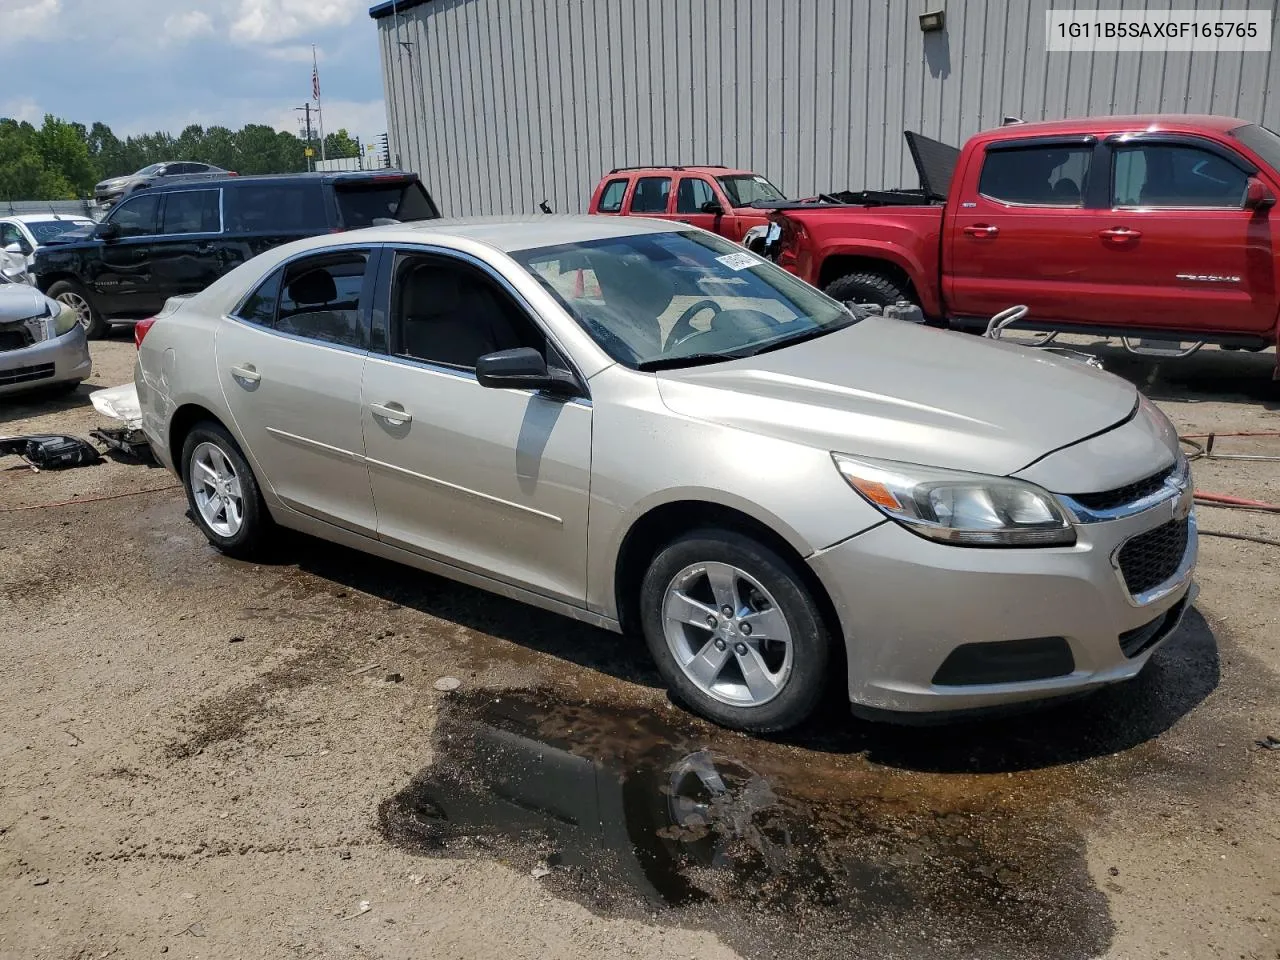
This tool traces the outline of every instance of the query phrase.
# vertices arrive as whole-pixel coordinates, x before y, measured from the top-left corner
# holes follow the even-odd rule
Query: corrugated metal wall
[[[1280,67],[1276,53],[1045,53],[1045,11],[1052,7],[1145,9],[1145,0],[1067,3],[1044,0],[947,0],[945,32],[921,33],[918,14],[943,7],[945,0],[434,0],[377,21],[386,88],[392,161],[420,173],[448,215],[530,212],[545,198],[556,212],[582,212],[600,175],[612,166],[648,163],[720,163],[757,170],[793,197],[831,189],[917,185],[901,133],[908,128],[954,144],[1012,114],[1027,119],[1132,112],[1212,112],[1280,126],[1280,94],[1271,95]],[[1183,2],[1149,4],[1200,9],[1270,9],[1270,1]]]

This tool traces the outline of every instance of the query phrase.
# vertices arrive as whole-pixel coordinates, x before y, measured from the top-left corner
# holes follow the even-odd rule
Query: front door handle
[[[1100,230],[1099,237],[1106,241],[1114,243],[1123,243],[1137,240],[1142,236],[1141,232],[1136,230],[1124,227],[1117,227]]]
[[[261,375],[252,364],[242,364],[244,365],[233,366],[230,371],[233,377],[247,383],[258,383],[262,379]]]
[[[997,236],[999,232],[999,228],[993,225],[981,224],[967,225],[963,228],[963,232],[970,236],[981,238],[993,238]]]
[[[400,425],[412,422],[412,414],[400,404],[395,402],[390,402],[386,404],[378,403],[369,403],[369,409],[374,416],[384,419],[393,425]]]

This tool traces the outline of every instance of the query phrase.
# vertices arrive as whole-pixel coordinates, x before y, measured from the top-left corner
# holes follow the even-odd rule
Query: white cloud
[[[313,59],[313,51],[310,46],[298,45],[285,45],[264,48],[263,52],[272,59],[288,62],[311,63]],[[323,62],[325,58],[323,51],[318,49],[316,53],[319,61]]]
[[[0,117],[7,117],[21,122],[25,121],[38,126],[43,120],[45,112],[34,100],[28,97],[19,97],[0,103]]]
[[[365,0],[239,0],[238,11],[232,17],[230,33],[233,40],[249,43],[276,43],[303,35],[311,30],[344,25],[366,12],[369,5]]]
[[[212,33],[213,25],[209,15],[202,11],[192,10],[182,13],[177,13],[169,15],[164,22],[164,34],[167,39],[178,41],[185,41],[204,34]]]
[[[52,34],[55,20],[61,12],[61,0],[0,0],[0,33],[0,43],[7,43],[17,40],[33,37],[45,37]]]

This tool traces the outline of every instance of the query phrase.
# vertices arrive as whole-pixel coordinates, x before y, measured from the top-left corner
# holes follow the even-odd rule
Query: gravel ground
[[[1280,548],[1212,537],[1202,541],[1198,606],[1136,682],[1018,720],[909,731],[855,722],[836,704],[815,724],[783,741],[754,740],[710,728],[670,705],[635,643],[310,539],[285,537],[271,562],[251,566],[217,556],[187,519],[176,481],[161,469],[114,461],[63,473],[34,473],[11,459],[0,462],[0,948],[2,958],[209,957],[821,957],[1280,958],[1280,754],[1255,742],[1280,732]],[[1156,398],[1186,434],[1280,429],[1280,387],[1270,379],[1274,357],[1206,351],[1188,360],[1146,363],[1100,346],[1106,363]],[[130,379],[134,349],[125,337],[93,344],[96,377],[71,398],[0,401],[0,433],[86,432],[100,423],[86,393]],[[1197,488],[1280,502],[1278,464],[1198,460]],[[1201,509],[1201,528],[1280,538],[1280,516]],[[668,815],[689,784],[700,817],[674,827]],[[730,789],[728,801],[696,796],[710,764]],[[1280,454],[1276,439],[1222,441],[1221,450]],[[454,692],[434,688],[441,676],[461,681]]]

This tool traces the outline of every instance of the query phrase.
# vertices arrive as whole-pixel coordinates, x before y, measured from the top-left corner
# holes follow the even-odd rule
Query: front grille
[[[1174,472],[1176,466],[1171,466],[1155,474],[1146,478],[1112,490],[1094,493],[1070,495],[1073,500],[1091,511],[1102,511],[1114,509],[1136,501],[1158,492],[1163,486],[1168,477]]]
[[[1118,555],[1118,563],[1121,574],[1131,595],[1141,594],[1170,580],[1176,573],[1186,552],[1189,535],[1189,519],[1172,521],[1152,530],[1134,537],[1124,544]]]
[[[0,330],[0,352],[17,350],[30,346],[34,343],[24,326],[19,329],[12,329]]]
[[[6,370],[0,370],[0,386],[4,386],[44,379],[54,376],[56,366],[52,363],[36,365],[24,366]]]

